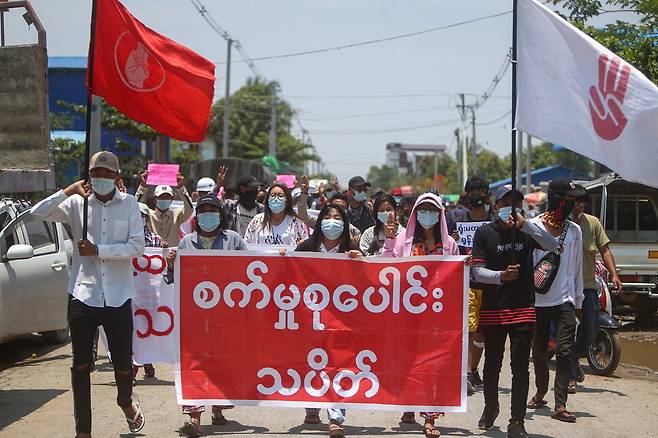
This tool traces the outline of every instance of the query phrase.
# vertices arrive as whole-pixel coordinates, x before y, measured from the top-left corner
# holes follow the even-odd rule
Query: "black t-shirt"
[[[516,280],[498,285],[484,284],[479,324],[484,325],[511,324],[534,322],[535,318],[534,314],[533,251],[539,246],[530,236],[520,231],[516,231],[516,245],[512,244],[512,231],[505,229],[496,221],[489,224],[484,225],[477,230],[474,237],[474,243],[472,255],[474,264],[482,264],[488,269],[495,271],[504,271],[510,264],[520,264],[520,274]]]

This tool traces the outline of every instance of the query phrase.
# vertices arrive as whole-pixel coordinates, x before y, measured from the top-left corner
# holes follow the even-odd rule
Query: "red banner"
[[[344,255],[296,253],[284,257],[247,252],[181,251],[177,259],[176,300],[177,395],[179,404],[223,404],[304,407],[335,407],[368,409],[464,412],[466,408],[467,296],[468,270],[462,257],[418,257],[403,259],[373,258],[350,260]]]

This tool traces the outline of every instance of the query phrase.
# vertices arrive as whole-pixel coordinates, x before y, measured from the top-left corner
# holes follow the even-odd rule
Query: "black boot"
[[[524,427],[524,423],[521,421],[510,421],[507,430],[507,438],[526,438],[529,436],[526,431]]]
[[[496,419],[499,414],[499,406],[496,406],[492,413],[491,410],[487,409],[487,406],[485,406],[483,413],[478,423],[478,428],[481,430],[489,430],[493,428],[494,423]]]

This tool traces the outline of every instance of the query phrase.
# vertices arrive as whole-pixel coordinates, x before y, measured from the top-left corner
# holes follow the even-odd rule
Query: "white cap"
[[[215,186],[215,182],[212,178],[206,177],[202,177],[204,178],[199,179],[197,183],[196,190],[198,192],[211,192]]]
[[[165,185],[159,185],[155,188],[154,192],[154,196],[158,197],[159,196],[163,194],[170,194],[173,198],[174,194],[174,193],[173,189],[169,186]]]
[[[149,216],[150,212],[150,210],[148,206],[146,204],[142,203],[138,203],[139,209],[140,209],[140,213],[143,215]]]

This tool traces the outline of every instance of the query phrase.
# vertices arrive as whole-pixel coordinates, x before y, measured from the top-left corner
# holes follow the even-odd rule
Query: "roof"
[[[75,56],[67,57],[53,56],[49,56],[48,59],[48,69],[87,69],[87,56]]]
[[[531,171],[532,182],[536,185],[541,182],[548,181],[558,177],[562,177],[572,179],[588,180],[591,179],[577,171],[558,165],[553,165]],[[511,183],[511,178],[497,181],[490,184],[490,189],[495,189],[503,185]],[[525,181],[526,176],[523,172],[521,184]]]

